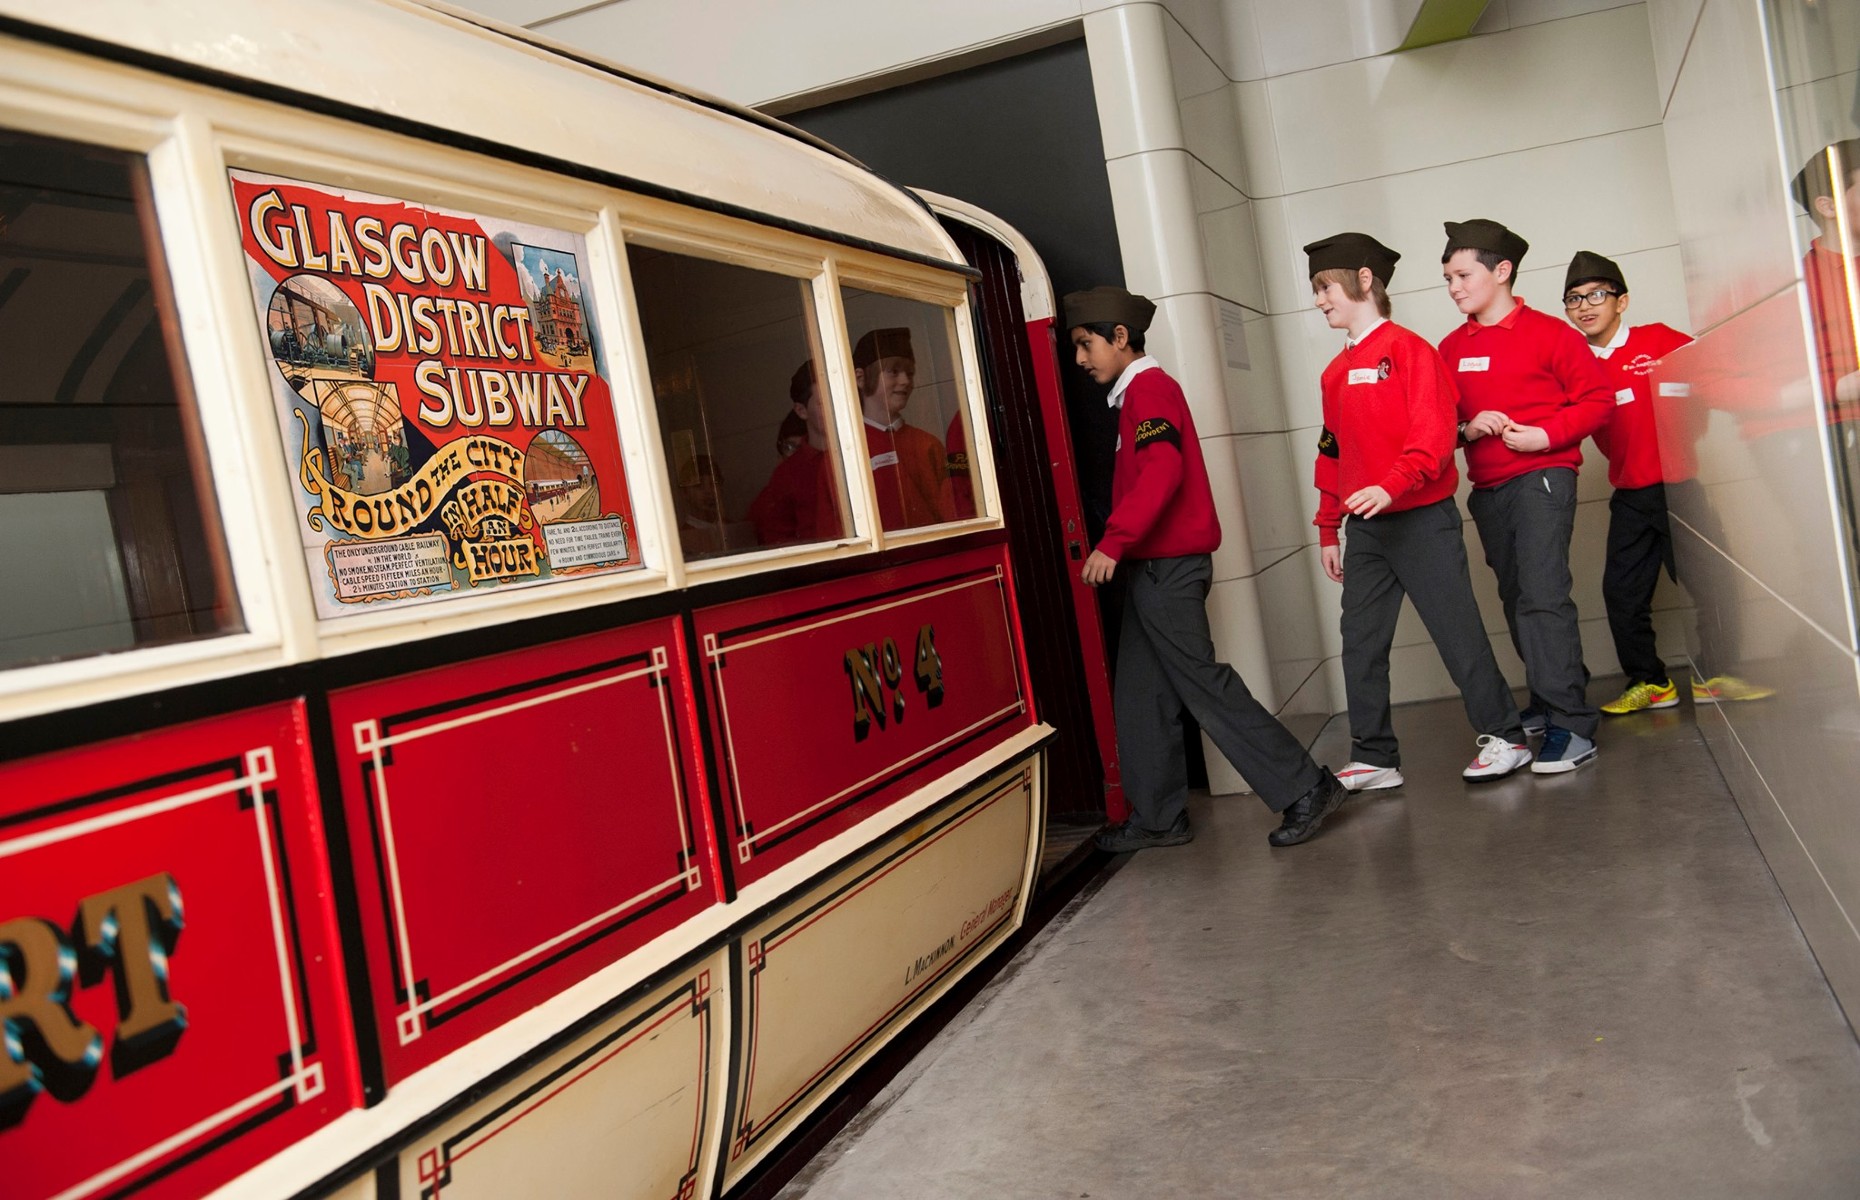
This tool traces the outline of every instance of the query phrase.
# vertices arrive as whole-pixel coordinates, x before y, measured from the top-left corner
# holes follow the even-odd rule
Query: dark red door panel
[[[1030,725],[1004,550],[995,547],[702,610],[695,614],[723,779],[731,853],[739,882],[750,882]]]
[[[8,1035],[0,1047],[0,1190],[10,1197],[194,1196],[215,1187],[360,1103],[318,804],[307,756],[303,707],[295,701],[31,760],[0,769],[0,1017]]]
[[[605,965],[719,899],[712,833],[693,789],[690,695],[677,622],[669,619],[338,691],[330,701],[356,869],[372,996],[390,1081],[400,1078]]]

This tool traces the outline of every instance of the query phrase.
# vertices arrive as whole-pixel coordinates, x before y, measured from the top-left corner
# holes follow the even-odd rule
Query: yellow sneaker
[[[1741,702],[1765,699],[1774,695],[1774,689],[1749,682],[1734,676],[1720,675],[1701,681],[1695,679],[1692,683],[1692,695],[1695,703]]]
[[[1642,710],[1671,708],[1679,704],[1678,688],[1669,680],[1659,683],[1641,683],[1630,686],[1619,698],[1600,706],[1602,712],[1612,715],[1622,715]]]

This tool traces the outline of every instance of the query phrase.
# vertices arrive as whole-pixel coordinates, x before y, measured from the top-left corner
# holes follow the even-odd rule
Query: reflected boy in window
[[[826,416],[812,359],[806,361],[792,375],[789,387],[790,412],[778,433],[777,452],[784,455],[747,512],[761,546],[775,546],[829,540],[842,536],[842,523],[832,483],[830,456],[826,453]],[[800,425],[801,432],[790,449],[782,449],[791,421]]]
[[[856,342],[853,358],[883,528],[894,530],[953,521],[954,508],[944,444],[935,436],[905,422],[902,416],[914,389],[915,356],[908,327],[890,327],[869,331]]]
[[[1860,138],[1833,143],[1809,160],[1792,182],[1792,195],[1813,218],[1819,231],[1803,261],[1803,270],[1815,333],[1818,368],[1824,387],[1830,422],[1848,422],[1860,415],[1860,359],[1847,284],[1848,259],[1856,252],[1854,241],[1860,233]]]

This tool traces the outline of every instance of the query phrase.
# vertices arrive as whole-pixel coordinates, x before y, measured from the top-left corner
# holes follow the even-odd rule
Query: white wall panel
[[[1674,87],[1704,4],[1704,0],[1647,0],[1646,6],[1652,38],[1652,48],[1659,101],[1664,112],[1669,104]]]
[[[541,23],[539,31],[592,52],[751,106],[924,62],[1079,18],[1080,0],[944,0],[936,5],[870,3],[865,0],[814,0],[776,5],[733,0],[624,0]]]
[[[1665,125],[1676,213],[1686,267],[1694,330],[1706,328],[1747,308],[1786,285],[1800,270],[1790,242],[1790,207],[1783,188],[1783,175],[1775,150],[1775,125],[1760,25],[1755,0],[1708,0],[1693,38],[1684,70],[1675,87]]]
[[[1301,191],[1646,126],[1660,120],[1653,81],[1648,75],[1649,35],[1644,12],[1635,6],[1273,79],[1270,87],[1287,192]],[[1565,100],[1572,79],[1602,77],[1619,84],[1575,107]]]

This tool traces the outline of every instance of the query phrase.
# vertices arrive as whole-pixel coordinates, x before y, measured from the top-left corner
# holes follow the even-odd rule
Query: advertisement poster
[[[636,566],[640,562],[608,382],[601,374],[585,240],[577,234],[236,170],[229,173],[259,320],[276,373],[273,387],[300,508],[300,530],[321,617],[332,616]]]

